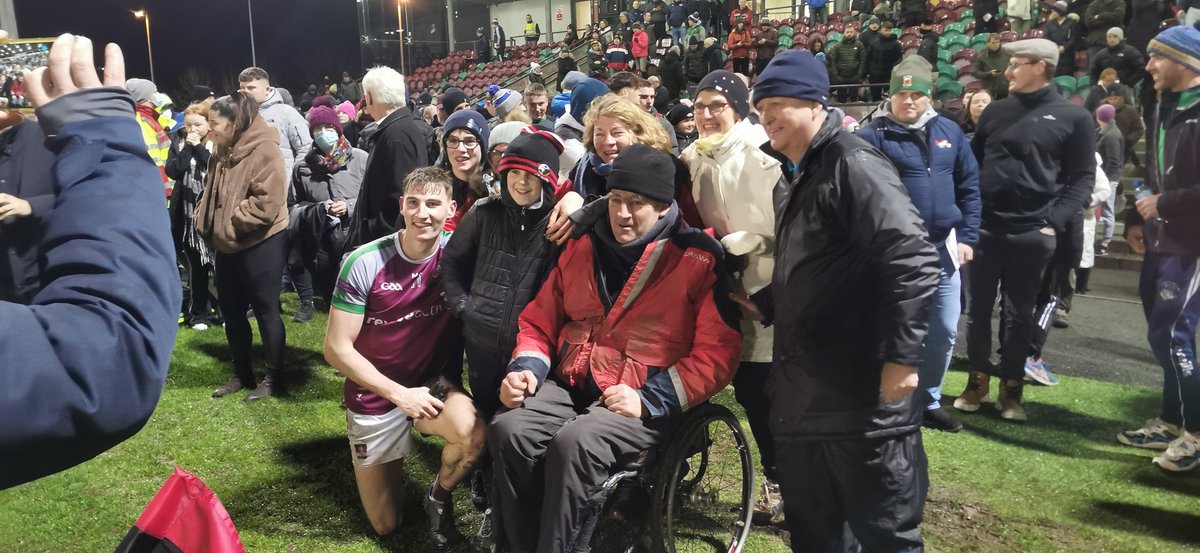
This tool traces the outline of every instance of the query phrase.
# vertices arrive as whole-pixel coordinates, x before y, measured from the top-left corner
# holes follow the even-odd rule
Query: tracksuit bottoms
[[[1200,432],[1200,374],[1195,371],[1197,324],[1200,319],[1200,258],[1190,256],[1170,255],[1147,252],[1144,258],[1139,286],[1148,328],[1148,342],[1164,373],[1162,409],[1160,417],[1163,421],[1181,426],[1191,433]]]

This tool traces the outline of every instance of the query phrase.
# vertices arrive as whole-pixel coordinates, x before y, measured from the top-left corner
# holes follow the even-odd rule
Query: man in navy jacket
[[[954,433],[962,428],[961,422],[940,407],[941,386],[952,355],[961,307],[960,303],[961,277],[958,269],[974,257],[973,245],[977,244],[981,210],[978,166],[967,140],[957,123],[938,115],[931,105],[932,84],[930,78],[934,68],[921,56],[910,56],[894,69],[890,85],[890,97],[882,108],[882,114],[859,132],[860,136],[873,145],[892,161],[928,232],[928,240],[938,248],[941,267],[938,289],[932,308],[929,332],[925,339],[922,365],[919,369],[919,385],[925,392],[924,426]]]
[[[159,172],[146,153],[134,115],[134,100],[124,89],[124,64],[119,47],[108,45],[103,85],[93,69],[91,41],[63,34],[50,50],[48,68],[38,70],[30,80],[30,93],[50,151],[57,156],[53,176],[57,198],[41,246],[45,258],[42,289],[29,307],[0,301],[0,421],[0,490],[71,467],[95,456],[136,433],[148,420],[161,394],[175,338],[181,293]]]

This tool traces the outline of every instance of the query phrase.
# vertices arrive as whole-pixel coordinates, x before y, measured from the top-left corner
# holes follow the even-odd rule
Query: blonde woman
[[[198,201],[204,189],[210,158],[214,145],[212,134],[208,123],[209,107],[215,100],[211,98],[191,105],[184,110],[184,125],[175,133],[173,146],[169,150],[164,170],[168,177],[177,183],[171,196],[170,215],[173,236],[177,251],[186,262],[189,276],[190,298],[186,324],[195,330],[204,331],[214,322],[212,315],[216,302],[209,290],[209,282],[213,272],[214,260],[213,252],[195,229],[195,220]]]
[[[671,143],[662,125],[640,106],[626,98],[610,93],[595,99],[584,116],[585,129],[583,136],[586,152],[570,173],[571,185],[574,191],[589,201],[607,193],[607,181],[613,162],[622,150],[633,144],[647,145],[671,155]],[[690,178],[686,167],[678,158],[671,156],[676,165],[675,194],[683,218],[689,225],[700,227],[700,222],[691,193]]]

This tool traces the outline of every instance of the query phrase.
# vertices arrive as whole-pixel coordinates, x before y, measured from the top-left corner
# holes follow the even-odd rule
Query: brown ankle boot
[[[272,377],[269,375],[264,378],[254,390],[247,394],[243,401],[248,402],[255,402],[270,396],[277,395],[277,392],[273,388],[273,384]]]
[[[223,385],[212,392],[211,397],[216,398],[220,398],[234,393],[244,389],[254,388],[254,383],[252,379],[249,383],[244,382],[239,376],[233,376]]]

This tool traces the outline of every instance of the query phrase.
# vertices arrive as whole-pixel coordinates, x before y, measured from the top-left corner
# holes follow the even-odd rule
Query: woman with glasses
[[[457,211],[445,224],[444,231],[449,234],[455,229],[458,223],[478,198],[488,198],[489,193],[484,182],[484,174],[488,166],[485,154],[488,150],[488,140],[490,133],[484,116],[473,110],[461,110],[450,115],[445,122],[442,137],[442,168],[450,171],[453,181],[453,199],[457,205]]]
[[[729,71],[719,70],[706,75],[699,84],[692,110],[699,138],[684,150],[681,157],[690,171],[692,196],[704,228],[711,227],[730,256],[744,256],[745,264],[736,274],[738,290],[751,295],[763,289],[770,281],[773,268],[774,214],[772,191],[782,175],[780,162],[759,149],[768,139],[765,129],[747,119],[750,109],[749,90],[741,77]],[[741,322],[744,342],[740,367],[733,380],[736,400],[745,407],[752,434],[758,444],[766,480],[755,507],[756,518],[763,522],[778,517],[782,511],[778,486],[775,482],[775,466],[773,442],[769,433],[764,385],[772,362],[773,330],[748,319]]]

